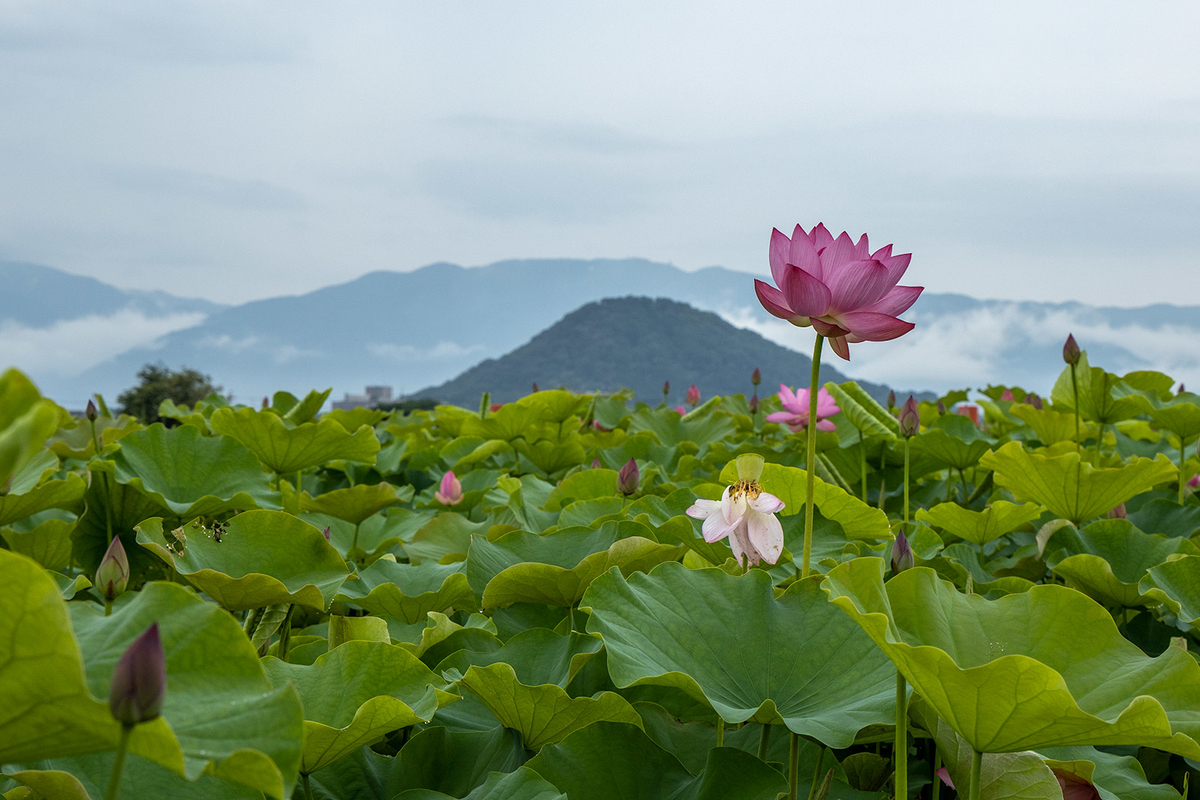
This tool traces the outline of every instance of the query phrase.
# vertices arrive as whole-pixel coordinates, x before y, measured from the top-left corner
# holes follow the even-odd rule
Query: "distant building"
[[[345,394],[343,401],[335,401],[331,406],[336,410],[347,410],[364,407],[373,408],[383,404],[393,402],[393,389],[389,386],[365,386],[365,394]]]

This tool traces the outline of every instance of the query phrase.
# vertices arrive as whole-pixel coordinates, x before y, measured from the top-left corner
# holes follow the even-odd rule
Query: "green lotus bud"
[[[156,621],[131,644],[115,665],[110,684],[109,706],[113,717],[124,725],[129,726],[155,719],[161,714],[167,687],[165,655]]]
[[[891,567],[894,575],[906,570],[914,567],[915,562],[915,558],[909,542],[902,529],[897,533],[893,547],[891,557]]]
[[[896,394],[894,390],[890,390],[887,397],[887,407],[889,411],[896,407]]]
[[[937,410],[939,415],[945,415],[947,412],[947,408],[945,404],[941,399],[937,403]]]
[[[759,399],[755,393],[749,402],[749,409],[752,415],[757,414],[759,407]]]
[[[1078,363],[1081,355],[1081,351],[1077,343],[1072,334],[1069,334],[1067,339],[1063,347],[1063,360],[1069,365],[1074,365]]]
[[[113,601],[126,591],[130,570],[126,552],[119,537],[114,536],[96,572],[96,585],[106,601]]]
[[[920,425],[920,415],[918,405],[914,397],[910,395],[901,410],[899,417],[900,434],[906,438],[914,436],[919,431]]]

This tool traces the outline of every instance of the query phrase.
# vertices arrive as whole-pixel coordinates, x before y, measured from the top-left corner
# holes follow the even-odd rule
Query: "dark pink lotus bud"
[[[749,409],[752,415],[757,414],[759,407],[759,398],[755,394],[749,402]]]
[[[591,469],[599,469],[603,466],[598,458],[594,458],[591,464]]]
[[[889,411],[896,407],[896,394],[894,390],[890,390],[887,397],[887,406]]]
[[[539,391],[539,387],[537,383],[533,381],[532,386],[532,392],[534,393],[538,393]]]
[[[1005,389],[1000,398],[1001,401],[1006,401],[1011,402],[1015,401],[1015,397],[1013,392],[1009,389]]]
[[[1187,486],[1188,486],[1194,489],[1200,488],[1200,473],[1199,475],[1194,476],[1187,482]]]
[[[1062,790],[1064,800],[1100,800],[1101,796],[1093,785],[1080,777],[1062,770],[1052,770]]]
[[[1069,365],[1074,365],[1078,363],[1081,355],[1081,351],[1077,343],[1072,334],[1069,334],[1067,339],[1063,347],[1063,361]]]
[[[96,585],[106,601],[113,601],[126,591],[130,571],[127,555],[119,536],[114,536],[96,572]]]
[[[895,541],[893,546],[891,558],[891,567],[894,575],[898,574],[903,571],[913,568],[915,563],[915,558],[909,542],[902,530],[897,533]]]
[[[97,407],[93,401],[89,399],[85,412],[85,415],[88,420],[94,422],[98,417]]]
[[[701,398],[700,393],[696,385],[692,383],[687,392],[685,398],[685,403],[688,405],[695,406],[699,404]]]
[[[463,495],[461,483],[452,470],[446,472],[441,481],[439,488],[435,493],[434,499],[443,505],[450,506],[456,505],[462,501]]]
[[[270,402],[268,397],[264,396],[261,402],[261,408],[264,409],[268,408]]]
[[[910,395],[906,401],[900,412],[899,419],[900,434],[906,438],[909,438],[915,435],[919,431],[920,425],[920,417],[919,408],[914,396]]]
[[[155,719],[161,714],[167,686],[165,655],[156,621],[131,644],[115,665],[110,685],[109,705],[113,717],[124,725],[129,726]]]
[[[753,372],[751,377],[751,381],[752,385],[757,387],[761,382],[761,373],[759,368],[755,368]]]
[[[1185,391],[1185,386],[1182,382],[1178,387],[1177,394],[1183,394]]]
[[[669,381],[664,381],[663,388],[663,392],[664,396],[669,395],[670,389],[670,385]]]
[[[939,400],[937,403],[937,411],[939,415],[944,415],[948,412],[945,404],[943,401]]]
[[[1107,516],[1110,519],[1127,519],[1127,512],[1124,504],[1123,503],[1108,511]]]
[[[632,457],[626,464],[622,466],[618,473],[617,486],[618,492],[624,495],[630,495],[637,491],[640,476],[639,469],[635,460]]]
[[[328,541],[330,541],[331,531],[331,526],[327,526],[322,532],[324,538]]]

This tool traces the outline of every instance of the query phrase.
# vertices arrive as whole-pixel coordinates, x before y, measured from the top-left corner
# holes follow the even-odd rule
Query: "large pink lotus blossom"
[[[884,341],[896,338],[910,331],[915,325],[898,319],[898,315],[909,309],[918,298],[924,287],[897,286],[909,264],[912,254],[892,255],[890,244],[871,254],[866,233],[855,243],[845,231],[835,239],[822,223],[807,232],[797,224],[791,239],[775,228],[771,234],[769,261],[776,286],[755,279],[755,289],[761,303],[768,312],[797,326],[812,326],[820,334],[828,338],[832,348],[842,359],[849,360],[849,344],[866,341]]]
[[[689,516],[703,520],[702,533],[706,541],[712,543],[727,537],[735,559],[741,564],[745,561],[750,565],[757,565],[761,560],[774,565],[782,553],[784,538],[783,527],[774,513],[784,509],[784,503],[777,497],[762,490],[758,482],[763,466],[763,457],[744,453],[737,460],[739,481],[724,490],[720,501],[698,499],[685,511]]]
[[[766,421],[786,424],[793,433],[806,429],[808,423],[809,407],[809,389],[799,389],[794,392],[782,383],[778,395],[784,410],[770,414],[766,417]],[[817,395],[817,431],[835,431],[837,426],[827,419],[841,412],[835,400],[826,389],[820,388]]]

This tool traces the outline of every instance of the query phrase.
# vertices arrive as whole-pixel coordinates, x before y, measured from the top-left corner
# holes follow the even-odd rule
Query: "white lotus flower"
[[[778,497],[763,491],[757,480],[761,476],[764,459],[755,454],[743,454],[737,458],[738,481],[725,489],[720,501],[698,499],[686,512],[689,516],[703,520],[702,533],[706,541],[712,543],[727,537],[735,559],[741,564],[757,565],[761,560],[774,565],[781,555],[784,539],[782,525],[774,514],[784,508],[784,504]]]

